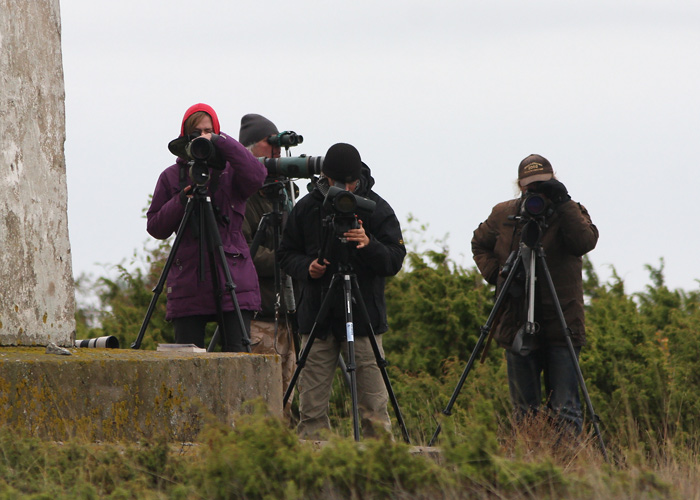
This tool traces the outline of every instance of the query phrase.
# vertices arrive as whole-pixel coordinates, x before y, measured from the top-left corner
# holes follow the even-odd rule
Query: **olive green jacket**
[[[268,219],[266,233],[253,259],[259,280],[262,309],[256,318],[269,320],[274,318],[274,307],[276,299],[274,280],[275,254],[273,242],[273,233],[272,220]],[[273,208],[272,202],[259,192],[255,192],[248,200],[242,230],[249,247],[257,232],[259,223],[264,214],[271,212]],[[283,298],[283,293],[280,297],[281,308],[280,313],[287,311]]]

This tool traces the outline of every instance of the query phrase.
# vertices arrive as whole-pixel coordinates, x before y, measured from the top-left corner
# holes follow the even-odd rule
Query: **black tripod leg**
[[[139,349],[141,345],[144,335],[153,313],[158,299],[163,290],[166,279],[175,257],[183,236],[186,225],[193,211],[194,203],[192,198],[188,198],[185,213],[176,232],[176,237],[173,243],[169,254],[156,286],[153,290],[154,294],[148,308],[136,340],[131,345],[131,349]]]
[[[299,355],[297,362],[297,367],[293,374],[288,387],[283,397],[283,407],[286,406],[295,386],[300,373],[304,367],[310,351],[317,334],[317,327],[320,321],[324,319],[332,302],[332,292],[338,280],[338,275],[334,275],[331,281],[328,292],[322,302],[312,327],[306,344]]]
[[[481,333],[458,383],[455,388],[449,401],[442,413],[447,416],[451,416],[451,410],[465,382],[467,377],[471,370],[475,361],[478,357],[490,329],[490,326],[481,326]],[[438,425],[427,446],[433,446],[441,431],[441,423],[438,423]]]
[[[213,352],[218,341],[220,334],[220,328],[217,324],[217,327],[214,332],[211,340],[208,347],[207,348],[207,352]]]
[[[451,416],[451,411],[471,369],[479,354],[482,348],[498,312],[514,278],[518,274],[519,267],[523,265],[521,253],[519,251],[515,262],[504,283],[485,324],[480,329],[480,335],[457,385],[447,405],[442,413],[447,416]],[[427,446],[433,446],[441,431],[441,424],[439,423]]]
[[[354,325],[352,307],[353,287],[353,283],[349,274],[343,274],[344,300],[344,304],[346,324],[346,341],[348,349],[348,361],[346,370],[350,377],[351,400],[352,404],[354,437],[356,441],[360,440],[358,401],[355,352],[354,329]]]
[[[391,384],[386,368],[388,364],[385,358],[382,357],[369,316],[366,306],[360,292],[359,284],[355,275],[352,276],[353,286],[353,293],[363,319],[369,327],[370,331],[369,339],[373,350],[376,362],[381,374],[398,423],[401,430],[404,441],[410,445],[410,438],[403,418],[400,409],[399,405]]]
[[[210,272],[212,280],[213,295],[216,309],[217,327],[215,331],[211,342],[207,349],[207,352],[212,352],[216,345],[216,341],[220,335],[222,342],[222,352],[229,352],[228,339],[226,333],[226,320],[224,316],[222,303],[223,297],[220,281],[220,277],[217,270],[215,254],[213,250],[216,245],[216,240],[214,235],[218,235],[218,227],[210,228],[206,220],[205,224],[201,224],[202,231],[205,231],[205,240],[207,244],[207,253],[210,266]],[[203,272],[204,261],[203,258],[200,264]],[[202,271],[202,279],[204,279],[204,274]]]
[[[254,259],[258,249],[261,243],[264,239],[266,235],[267,223],[268,223],[267,218],[271,215],[266,213],[261,217],[260,221],[256,230],[256,234],[251,243],[250,248],[251,259]]]
[[[601,432],[598,424],[599,418],[595,412],[589,395],[574,346],[571,338],[571,334],[566,322],[556,291],[551,275],[547,266],[542,247],[538,248],[538,254],[541,266],[544,272],[549,290],[552,296],[567,344],[580,386],[590,413],[595,432],[598,439],[601,451],[607,463],[609,459]]]
[[[244,346],[247,352],[251,352],[249,335],[243,319],[238,301],[235,292],[235,286],[228,264],[220,235],[211,203],[211,198],[207,197],[205,205],[206,209],[206,224],[209,235],[209,239],[216,248],[218,255],[226,280],[225,289],[230,294],[238,319]],[[222,329],[224,324],[219,324]],[[220,334],[226,335],[225,331]]]

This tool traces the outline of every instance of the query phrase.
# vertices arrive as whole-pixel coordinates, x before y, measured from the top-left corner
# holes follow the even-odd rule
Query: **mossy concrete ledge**
[[[193,441],[208,418],[229,425],[233,425],[245,402],[260,399],[266,403],[270,412],[281,417],[282,413],[281,361],[279,357],[241,353],[173,353],[119,349],[70,349],[71,355],[46,354],[45,348],[0,347],[0,425],[15,429],[19,432],[47,439],[60,440],[75,438],[112,441],[141,439],[164,436],[173,441]]]

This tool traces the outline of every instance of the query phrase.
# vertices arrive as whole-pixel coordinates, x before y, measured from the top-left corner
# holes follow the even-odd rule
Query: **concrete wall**
[[[0,348],[0,426],[22,434],[55,440],[79,439],[120,441],[162,436],[174,441],[193,441],[208,419],[228,425],[234,425],[237,414],[244,410],[244,402],[260,399],[265,402],[271,414],[282,417],[282,373],[280,357],[235,353],[169,353],[120,349],[70,349],[73,355],[65,356],[45,353],[45,348],[13,348]]]
[[[0,345],[44,345],[51,341],[61,345],[71,345],[74,334],[74,291],[67,223],[67,194],[64,152],[65,119],[59,0],[0,0]]]

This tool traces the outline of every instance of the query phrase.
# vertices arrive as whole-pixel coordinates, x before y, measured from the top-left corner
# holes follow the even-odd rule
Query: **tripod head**
[[[536,248],[541,245],[541,239],[548,226],[544,217],[533,217],[511,215],[507,218],[524,225],[521,234],[520,243],[532,249]]]
[[[337,263],[339,269],[348,267],[351,255],[351,251],[355,249],[356,243],[350,242],[344,237],[344,233],[353,228],[359,227],[356,217],[351,218],[336,214],[330,214],[323,218],[322,222],[321,241],[321,245],[318,255],[318,261],[323,262],[328,259],[332,249],[334,250],[332,255]],[[333,241],[338,241],[341,245],[333,245]]]
[[[526,222],[521,234],[521,243],[531,249],[533,249],[541,245],[541,240],[543,233],[547,226],[543,219],[538,218],[536,219],[531,219]]]
[[[295,183],[289,178],[284,176],[267,176],[265,183],[258,191],[263,197],[271,202],[273,206],[272,211],[281,216],[282,211],[290,212],[294,204],[294,200],[299,196],[299,190]]]
[[[374,201],[357,195],[338,186],[330,186],[324,197],[322,208],[328,214],[322,219],[321,247],[319,251],[319,262],[323,262],[331,248],[333,241],[337,240],[342,244],[334,246],[338,249],[337,261],[346,265],[350,257],[350,250],[355,250],[356,244],[347,240],[344,234],[352,229],[356,229],[361,227],[357,216],[370,217],[377,205]]]
[[[206,161],[192,160],[188,162],[188,170],[189,176],[192,181],[196,187],[200,188],[204,187],[209,180],[211,176],[209,171],[209,167]]]

